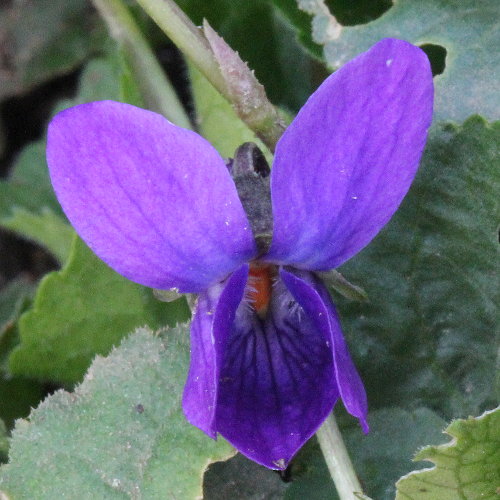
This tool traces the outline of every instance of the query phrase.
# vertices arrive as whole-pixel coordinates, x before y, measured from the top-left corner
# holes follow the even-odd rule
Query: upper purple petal
[[[183,292],[199,292],[223,278],[254,255],[256,251],[251,229],[233,183],[222,158],[208,142],[197,134],[174,125],[160,115],[122,103],[104,101],[80,105],[59,113],[51,122],[48,133],[47,158],[53,185],[63,209],[78,233],[100,258],[122,275],[146,286],[164,289],[176,288]]]
[[[271,183],[274,222],[273,239],[267,260],[313,270],[329,269],[340,265],[365,246],[387,222],[400,204],[414,178],[425,142],[432,115],[433,91],[432,76],[427,56],[418,48],[402,40],[384,39],[331,75],[309,99],[277,144]]]
[[[284,469],[293,456],[318,428],[331,411],[338,397],[338,393],[331,349],[331,334],[329,330],[317,328],[313,318],[299,306],[279,278],[274,286],[268,313],[264,320],[258,317],[248,303],[244,301],[237,311],[231,335],[226,346],[220,378],[217,408],[217,430],[242,453],[256,462],[273,469]]]
[[[191,323],[191,354],[190,367],[183,395],[183,410],[189,422],[202,430],[214,439],[217,431],[215,419],[220,373],[225,348],[230,337],[236,310],[242,299],[248,275],[248,265],[244,264],[223,283],[217,283],[199,296],[196,310]]]
[[[326,337],[333,354],[335,375],[339,392],[345,407],[350,414],[358,418],[364,433],[368,432],[367,414],[368,410],[366,393],[362,382],[352,361],[345,341],[337,314],[328,292],[322,283],[313,279],[309,273],[300,272],[282,269],[280,274],[285,284],[293,296],[302,307],[307,315],[312,319],[314,327]]]

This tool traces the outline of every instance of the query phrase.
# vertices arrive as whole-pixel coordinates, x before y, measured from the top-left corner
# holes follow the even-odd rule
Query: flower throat
[[[249,221],[258,251],[258,257],[268,252],[272,236],[272,210],[270,190],[270,168],[263,154],[255,143],[248,142],[243,144],[238,148],[229,164],[230,171],[236,186],[238,194]],[[275,266],[253,260],[250,264],[248,283],[245,294],[248,302],[262,320],[266,316],[271,298],[273,285],[276,274]]]
[[[260,318],[264,319],[268,310],[272,293],[272,289],[276,274],[276,266],[254,261],[250,263],[248,282],[245,295],[248,302]]]

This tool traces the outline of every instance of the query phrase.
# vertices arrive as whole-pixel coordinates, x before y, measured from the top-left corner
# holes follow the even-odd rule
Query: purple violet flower
[[[350,357],[330,295],[315,272],[338,267],[368,244],[391,217],[407,192],[418,167],[432,113],[433,89],[429,60],[420,49],[404,41],[386,38],[330,76],[309,99],[277,144],[270,182],[272,241],[261,249],[251,218],[222,157],[199,134],[175,126],[160,115],[121,103],[107,101],[84,104],[59,113],[49,125],[47,158],[54,189],[69,220],[93,251],[118,273],[144,286],[200,294],[191,327],[191,363],[183,398],[183,409],[188,420],[214,439],[218,432],[246,456],[269,468],[282,469],[323,422],[339,398],[367,433],[367,402],[364,387]]]

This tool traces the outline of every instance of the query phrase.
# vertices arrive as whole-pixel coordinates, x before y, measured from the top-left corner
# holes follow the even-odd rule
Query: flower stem
[[[358,500],[362,494],[362,489],[355,472],[334,416],[332,412],[317,432],[317,437],[326,462],[332,478],[334,482],[340,499],[343,500]]]
[[[173,1],[167,0],[137,0],[137,2],[158,25],[164,32],[177,46],[194,64],[223,96],[227,97],[226,86],[217,62],[200,28],[196,27],[188,17]]]
[[[185,13],[177,6],[173,0],[136,0],[141,6],[183,53],[206,78],[222,96],[230,102],[241,120],[273,151],[277,142],[286,127],[279,112],[268,100],[263,87],[258,81],[253,73],[241,59],[236,51],[230,48],[212,29],[205,20],[203,30],[195,26]]]
[[[111,35],[124,50],[146,105],[151,109],[160,113],[179,126],[190,129],[192,125],[174,89],[157,60],[154,54],[132,16],[122,0],[92,0],[95,6],[107,24]]]

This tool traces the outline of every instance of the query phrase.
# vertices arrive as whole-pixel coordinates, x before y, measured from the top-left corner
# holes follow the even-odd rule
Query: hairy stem
[[[173,2],[169,0],[136,0],[139,4],[164,32],[204,75],[221,94],[226,96],[226,87],[217,62],[200,28],[196,27],[184,12]]]
[[[278,140],[285,128],[283,121],[278,111],[267,99],[264,89],[248,66],[241,60],[237,52],[230,48],[205,22],[203,31],[194,25],[182,10],[177,6],[173,0],[136,0],[165,33],[190,60],[222,96],[230,102],[241,120],[246,123],[267,146],[273,151]]]

